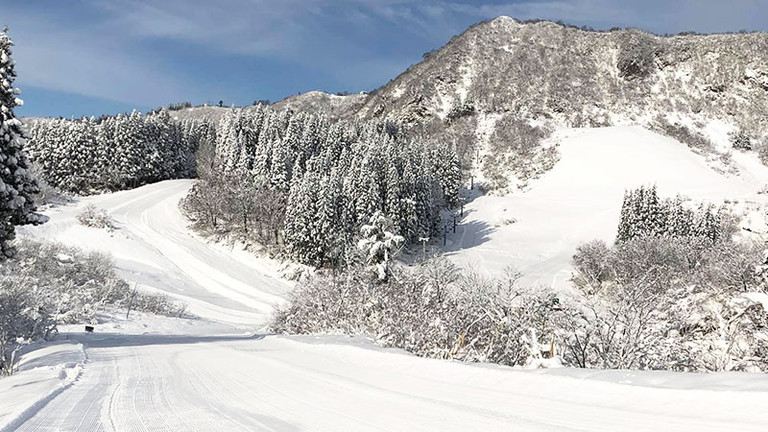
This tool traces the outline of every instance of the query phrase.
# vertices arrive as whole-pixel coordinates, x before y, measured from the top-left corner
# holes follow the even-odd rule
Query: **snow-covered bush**
[[[79,223],[85,226],[95,228],[113,228],[112,221],[105,209],[98,209],[94,204],[87,204],[76,217]]]
[[[186,307],[162,295],[139,292],[131,289],[128,284],[117,276],[111,257],[98,253],[85,253],[75,248],[66,247],[56,243],[25,241],[17,244],[18,252],[14,259],[6,261],[0,268],[0,372],[10,374],[16,359],[16,352],[25,344],[49,337],[58,323],[95,322],[97,310],[106,304],[126,308],[131,302],[133,309],[171,316],[182,315]]]
[[[95,252],[84,252],[79,249],[49,242],[26,241],[18,243],[19,255],[0,269],[0,275],[19,275],[35,281],[52,300],[53,304],[52,312],[59,323],[67,323],[94,320],[97,309],[103,305],[113,305],[126,308],[134,293],[130,286],[116,274],[113,260],[107,255]],[[137,297],[148,296],[134,305],[134,309],[177,316],[183,307],[164,296],[141,293]]]
[[[762,254],[757,244],[733,241],[729,235],[716,242],[701,237],[645,236],[632,238],[609,249],[592,244],[578,248],[574,261],[577,272],[575,279],[583,295],[567,304],[570,312],[561,333],[566,350],[565,363],[583,367],[661,369],[692,371],[747,370],[768,372],[766,311],[764,302],[768,286],[762,278]]]
[[[729,139],[733,148],[743,150],[752,150],[752,141],[750,136],[745,132],[741,130],[733,132],[729,134]]]
[[[611,273],[612,269],[609,262],[611,251],[606,243],[601,240],[594,240],[577,247],[575,255],[573,257],[573,263],[578,272],[574,278],[574,282],[577,286],[586,291],[593,292],[600,289],[603,283],[613,277]]]
[[[459,275],[457,268],[446,260],[438,258],[417,267],[393,266],[391,278],[381,281],[364,268],[351,269],[338,275],[319,275],[301,282],[291,295],[289,306],[278,311],[273,322],[273,330],[291,333],[341,333],[366,335],[387,346],[398,347],[420,355],[438,358],[450,358],[524,366],[536,359],[551,356],[555,325],[559,318],[556,296],[543,289],[529,289],[519,286],[515,272],[501,280],[490,280],[475,274]],[[545,353],[537,352],[539,346],[546,347]]]
[[[55,321],[51,315],[49,298],[31,278],[0,276],[0,375],[11,375],[19,359],[17,354],[24,345],[48,337],[55,328]]]

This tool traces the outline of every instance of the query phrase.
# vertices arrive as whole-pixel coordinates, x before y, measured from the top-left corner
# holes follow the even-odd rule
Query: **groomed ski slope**
[[[261,325],[268,319],[274,308],[290,289],[290,285],[276,276],[276,269],[264,260],[259,260],[244,251],[206,242],[187,229],[187,222],[179,211],[178,204],[193,184],[193,180],[177,180],[158,183],[131,190],[81,199],[77,204],[57,208],[50,215],[51,221],[39,227],[21,227],[19,231],[38,238],[50,239],[89,250],[112,253],[123,277],[145,289],[163,291],[188,303],[190,312],[201,317],[252,327]],[[107,211],[116,227],[113,232],[85,227],[77,222],[76,216],[88,203]]]
[[[764,431],[768,425],[768,377],[762,375],[564,370],[524,371],[490,365],[474,365],[418,358],[401,352],[377,348],[362,339],[335,336],[313,337],[264,336],[258,333],[272,305],[284,297],[290,286],[271,276],[275,268],[240,252],[207,243],[188,232],[176,205],[192,182],[168,181],[134,190],[84,199],[77,206],[90,202],[108,210],[120,228],[112,234],[79,226],[73,221],[78,209],[68,207],[55,212],[49,225],[25,230],[27,235],[54,238],[64,242],[112,252],[125,277],[187,299],[203,320],[165,318],[136,313],[126,321],[118,310],[107,314],[94,334],[81,334],[79,326],[61,329],[70,342],[81,342],[86,359],[74,382],[61,378],[62,390],[34,385],[35,374],[62,367],[54,355],[32,364],[29,355],[11,387],[0,379],[0,430],[53,431],[505,431]],[[538,203],[542,217],[557,203],[557,179],[579,175],[579,153],[562,144],[562,159],[551,179],[541,178],[541,195],[510,204],[508,210],[533,215]],[[558,215],[563,227],[589,225],[592,215],[608,220],[601,193],[617,193],[619,201],[624,188],[594,181],[597,210]],[[578,236],[559,241],[566,231],[529,234],[530,248],[562,254]],[[484,244],[500,248],[482,257],[487,264],[496,253],[521,254],[502,230],[488,232]],[[728,180],[707,176],[711,183],[694,182],[704,194],[711,186],[732,194]],[[471,216],[478,223],[493,224],[481,218],[485,210],[477,203]],[[708,169],[705,165],[687,165],[683,157],[680,168],[694,173]],[[35,404],[45,395],[23,390],[33,384],[38,392],[59,394]],[[29,398],[25,411],[21,402],[6,403],[7,397]],[[600,230],[583,229],[579,235],[591,236]],[[580,138],[589,143],[588,135],[604,133],[595,129]],[[476,244],[468,244],[469,250],[479,254]],[[576,198],[569,206],[580,208]]]
[[[500,275],[505,267],[512,266],[523,273],[525,282],[561,288],[569,285],[572,255],[579,244],[599,238],[610,244],[615,238],[624,190],[657,184],[660,196],[672,198],[679,193],[697,202],[704,200],[720,206],[725,200],[738,201],[737,211],[749,201],[765,203],[765,196],[757,194],[768,182],[768,169],[759,162],[754,155],[735,151],[731,155],[733,168],[739,173],[721,174],[707,160],[679,142],[639,127],[620,126],[594,129],[575,129],[559,131],[552,139],[559,144],[560,161],[539,179],[531,181],[527,190],[504,196],[485,195],[477,197],[466,206],[467,217],[450,237],[449,254],[459,265],[492,275]]]
[[[696,375],[578,371],[517,371],[491,365],[473,365],[419,358],[393,350],[381,350],[360,339],[341,337],[280,337],[221,333],[227,329],[208,323],[190,325],[181,320],[136,315],[139,321],[103,326],[98,334],[71,336],[84,342],[89,359],[79,380],[24,423],[18,431],[342,431],[611,431],[764,431],[768,420],[768,377],[738,374]],[[142,325],[156,328],[151,334]],[[167,335],[168,330],[182,335]]]

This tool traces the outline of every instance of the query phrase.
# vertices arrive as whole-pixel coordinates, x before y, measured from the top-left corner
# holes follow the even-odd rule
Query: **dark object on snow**
[[[89,333],[92,333],[94,331],[94,327],[92,326],[90,326],[86,325],[85,327],[85,331]]]

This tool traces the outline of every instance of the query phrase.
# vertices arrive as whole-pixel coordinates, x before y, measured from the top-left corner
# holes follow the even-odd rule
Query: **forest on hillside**
[[[262,105],[253,110],[232,110],[219,122],[208,120],[175,120],[165,110],[145,115],[137,113],[97,119],[41,119],[32,124],[27,148],[40,178],[49,185],[68,192],[85,193],[125,189],[166,179],[198,177],[199,181],[181,205],[195,229],[210,236],[259,244],[299,262],[322,267],[341,267],[351,259],[360,228],[378,213],[385,215],[392,231],[412,244],[420,238],[437,236],[445,229],[444,212],[459,205],[462,168],[454,146],[426,144],[410,139],[398,124],[387,122],[330,122],[322,116],[286,111],[278,112]]]

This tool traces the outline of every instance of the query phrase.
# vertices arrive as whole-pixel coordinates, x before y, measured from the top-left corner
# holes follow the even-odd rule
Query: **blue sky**
[[[768,31],[768,0],[647,0],[643,1],[575,0],[410,1],[401,0],[0,0],[0,25],[7,25],[16,44],[14,51],[24,106],[17,109],[18,116],[76,116],[129,111],[134,108],[143,111],[173,102],[249,104],[258,99],[278,100],[299,92],[321,89],[331,92],[370,90],[382,85],[419,60],[424,52],[437,48],[475,22],[505,14],[519,19],[544,18],[597,28],[638,27],[658,33],[738,31],[742,29]]]

